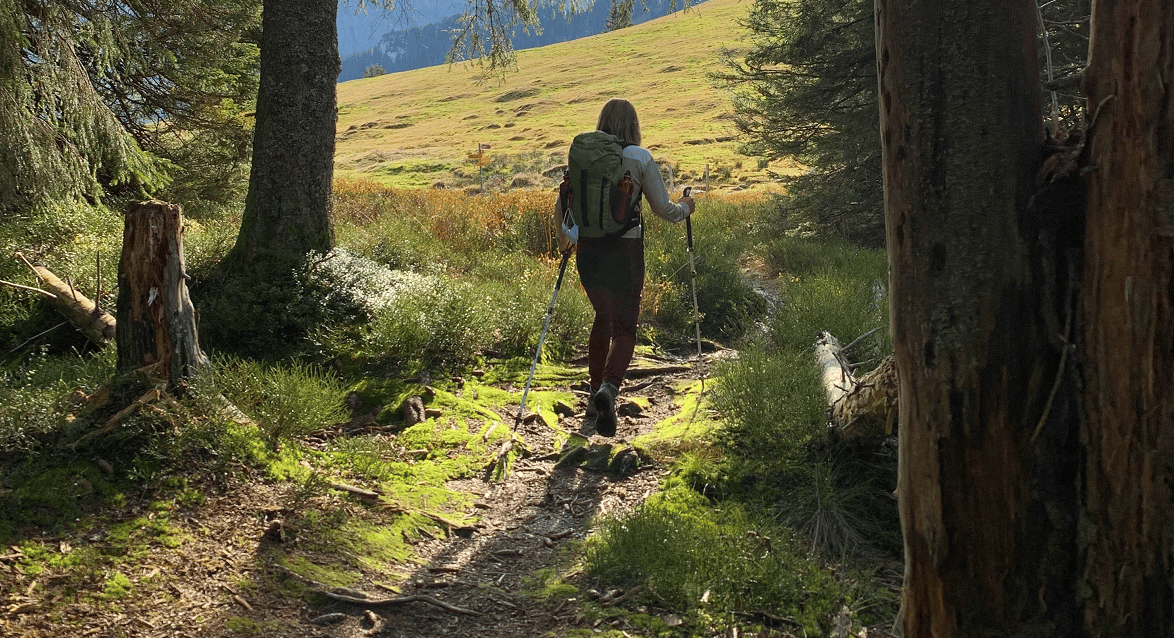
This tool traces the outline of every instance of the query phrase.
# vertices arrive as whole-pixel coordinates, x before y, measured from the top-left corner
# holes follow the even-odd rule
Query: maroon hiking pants
[[[588,367],[591,389],[596,390],[605,381],[620,387],[632,358],[637,339],[637,329],[645,270],[643,239],[583,239],[579,243],[576,262],[580,280],[595,311],[595,315],[589,339]]]

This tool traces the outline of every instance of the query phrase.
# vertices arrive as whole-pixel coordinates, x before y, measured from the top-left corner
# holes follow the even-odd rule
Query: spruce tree
[[[156,193],[170,180],[196,186],[172,192],[207,198],[233,179],[243,185],[242,163],[247,160],[251,123],[242,114],[251,110],[256,91],[257,45],[260,25],[259,0],[143,0],[133,3],[90,3],[59,0],[20,4],[6,0],[0,2],[0,173],[0,210],[17,210],[54,200],[85,196],[94,201],[111,192]]]
[[[878,246],[884,244],[884,227],[873,5],[873,0],[757,0],[743,25],[750,31],[752,46],[741,60],[732,53],[725,60],[727,72],[718,76],[733,89],[734,122],[746,141],[742,149],[746,154],[770,159],[795,158],[808,168],[802,175],[788,179],[788,194],[778,201],[779,224],[812,224],[819,233],[839,235],[865,245]],[[1051,88],[1056,88],[1056,129],[1067,129],[1082,117],[1080,97],[1073,82],[1084,65],[1088,43],[1088,19],[1090,0],[1055,0],[1040,9],[1036,18],[1044,24],[1047,38],[1040,37],[1041,85],[1049,121],[1052,101]],[[1050,80],[1047,62],[1049,54],[1052,60]]]
[[[605,22],[606,31],[613,31],[629,27],[633,25],[632,18],[632,14],[634,6],[634,0],[612,0],[610,4],[608,16]]]
[[[751,34],[752,48],[741,61],[731,56],[725,61],[729,72],[721,76],[735,90],[733,100],[735,124],[746,140],[743,153],[773,159],[794,157],[811,170],[789,182],[789,196],[780,201],[780,213],[791,223],[803,221],[814,223],[821,231],[839,234],[865,244],[880,245],[884,242],[883,199],[881,181],[872,0],[757,0],[744,23]]]

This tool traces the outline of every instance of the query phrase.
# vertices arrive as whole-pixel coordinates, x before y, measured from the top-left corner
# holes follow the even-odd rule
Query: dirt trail
[[[270,636],[346,638],[368,636],[415,638],[425,636],[527,638],[588,628],[575,601],[552,596],[549,603],[526,594],[527,580],[543,570],[568,568],[567,542],[586,538],[594,518],[629,512],[653,493],[667,468],[631,450],[627,443],[680,411],[680,383],[698,379],[707,369],[644,360],[641,365],[679,371],[637,376],[625,385],[618,406],[621,414],[615,438],[599,437],[582,413],[586,394],[579,392],[578,412],[560,423],[563,429],[577,428],[590,443],[572,458],[555,450],[554,430],[535,420],[517,427],[533,455],[519,458],[504,481],[490,482],[477,478],[450,482],[450,488],[476,495],[474,528],[415,543],[413,560],[393,568],[411,576],[393,592],[381,584],[387,574],[370,574],[336,593],[380,599],[419,597],[413,602],[382,603],[308,602],[304,587],[330,589],[295,575],[276,564],[275,555],[293,561],[316,558],[296,541],[265,534],[272,522],[292,513],[283,508],[297,499],[297,487],[260,480],[217,490],[210,485],[205,503],[185,509],[169,523],[183,541],[171,548],[154,542],[149,552],[118,566],[134,591],[112,603],[104,600],[101,586],[111,575],[91,575],[87,587],[96,591],[75,591],[76,582],[61,574],[23,575],[0,555],[0,579],[14,578],[25,595],[11,596],[0,609],[0,636],[198,637],[213,636]],[[329,507],[357,513],[364,507],[351,495],[336,492],[312,497],[311,507]],[[61,541],[64,554],[71,539],[45,539],[51,545]],[[73,543],[102,541],[100,534]],[[145,514],[132,506],[126,516]],[[712,418],[702,410],[694,419]]]
[[[456,613],[421,601],[381,611],[381,628],[375,633],[362,605],[338,604],[337,609],[348,616],[342,621],[359,633],[346,633],[346,627],[316,635],[336,636],[369,635],[403,638],[424,636],[530,638],[551,632],[557,636],[584,623],[575,603],[562,598],[545,603],[523,593],[527,579],[541,570],[567,567],[566,542],[586,538],[593,518],[628,513],[653,493],[667,468],[643,458],[640,470],[618,473],[589,468],[613,457],[612,469],[635,457],[635,451],[624,452],[628,442],[678,412],[676,383],[697,378],[697,369],[630,379],[618,405],[620,415],[615,438],[596,436],[593,425],[582,415],[586,393],[580,392],[579,411],[563,426],[579,424],[579,432],[591,441],[582,454],[572,456],[552,454],[554,442],[551,430],[535,420],[517,430],[535,454],[516,463],[505,482],[491,483],[476,479],[453,482],[450,487],[481,495],[476,504],[480,517],[471,537],[454,536],[417,545],[421,565],[401,595],[425,593],[474,613]],[[633,406],[638,396],[647,407],[637,412]],[[621,451],[609,455],[608,445]]]

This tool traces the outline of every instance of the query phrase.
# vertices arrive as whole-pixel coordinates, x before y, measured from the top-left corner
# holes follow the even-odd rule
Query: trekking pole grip
[[[693,242],[692,240],[691,221],[691,214],[686,217],[687,241],[689,249],[692,250],[692,246]],[[691,187],[685,187],[683,193],[683,197],[689,197],[691,192]]]

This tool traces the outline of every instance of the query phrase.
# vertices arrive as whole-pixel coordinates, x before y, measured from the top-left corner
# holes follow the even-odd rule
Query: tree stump
[[[183,233],[181,206],[156,200],[129,204],[125,216],[123,248],[119,265],[119,287],[116,325],[117,367],[120,374],[154,365],[158,377],[171,388],[190,375],[194,368],[205,366],[209,361],[198,345],[197,314],[188,294],[182,244]]]

